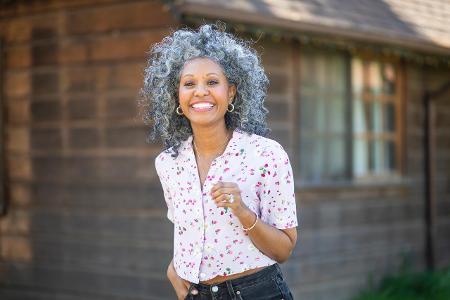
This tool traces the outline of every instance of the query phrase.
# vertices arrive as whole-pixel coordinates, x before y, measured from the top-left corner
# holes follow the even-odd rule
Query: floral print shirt
[[[231,138],[222,154],[213,160],[202,188],[201,185],[192,143],[192,135],[180,145],[178,158],[171,157],[171,148],[160,153],[155,160],[155,167],[163,188],[165,200],[168,208],[167,216],[174,226],[174,245],[173,262],[175,270],[180,277],[194,283],[211,279],[219,275],[226,276],[259,267],[272,265],[276,262],[258,250],[244,231],[238,218],[233,215],[231,209],[216,206],[209,193],[214,184],[220,181],[237,183],[241,192],[241,200],[264,222],[281,230],[298,226],[297,220],[293,173],[288,156],[281,145],[274,140],[235,129]]]

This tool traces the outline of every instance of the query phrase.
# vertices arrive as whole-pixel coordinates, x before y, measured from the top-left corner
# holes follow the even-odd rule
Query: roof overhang
[[[386,30],[382,31],[367,27],[358,29],[353,26],[346,27],[341,24],[338,26],[333,26],[332,22],[325,24],[314,23],[297,18],[294,12],[288,16],[276,13],[268,3],[272,3],[272,7],[274,1],[210,1],[192,0],[190,1],[177,1],[175,7],[182,18],[196,18],[200,20],[205,19],[213,20],[218,19],[229,22],[265,28],[269,27],[292,33],[308,35],[313,35],[337,39],[343,39],[366,43],[372,43],[381,44],[388,46],[417,51],[440,56],[450,56],[450,45],[447,47],[437,43],[431,39],[417,35],[400,34],[394,30]],[[240,5],[230,5],[230,2],[236,2]],[[255,2],[258,2],[259,8],[255,8]]]

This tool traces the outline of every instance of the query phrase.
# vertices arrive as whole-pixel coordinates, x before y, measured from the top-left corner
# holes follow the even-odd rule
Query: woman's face
[[[192,126],[210,126],[216,124],[224,123],[224,117],[229,103],[231,103],[236,91],[234,85],[229,85],[228,81],[223,72],[221,66],[214,61],[208,58],[195,58],[185,63],[181,73],[179,88],[179,102],[184,115],[188,118]]]

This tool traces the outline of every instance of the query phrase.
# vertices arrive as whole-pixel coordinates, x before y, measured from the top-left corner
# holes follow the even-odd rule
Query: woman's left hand
[[[234,214],[238,214],[248,208],[242,200],[240,191],[239,187],[236,183],[232,182],[221,182],[219,181],[212,187],[211,192],[211,196],[215,202],[218,207],[227,207],[231,208]],[[233,199],[231,203],[230,199]],[[232,198],[230,196],[231,193]]]

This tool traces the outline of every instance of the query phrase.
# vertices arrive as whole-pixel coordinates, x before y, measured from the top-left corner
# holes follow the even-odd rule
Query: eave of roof
[[[364,30],[357,30],[353,27],[335,26],[323,24],[307,22],[300,19],[296,20],[292,18],[284,18],[265,11],[259,11],[243,8],[237,9],[238,6],[226,5],[221,1],[177,1],[176,8],[180,15],[201,18],[216,19],[220,19],[236,23],[248,24],[255,26],[274,27],[283,30],[307,34],[313,34],[354,40],[362,42],[368,42],[387,45],[442,56],[450,56],[450,46],[446,47],[436,43],[429,39],[417,35],[411,36],[400,34],[394,30],[386,30],[382,32],[368,28],[364,28]]]

